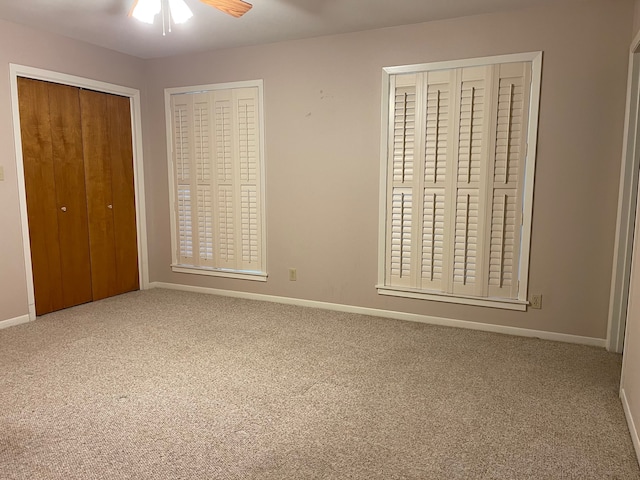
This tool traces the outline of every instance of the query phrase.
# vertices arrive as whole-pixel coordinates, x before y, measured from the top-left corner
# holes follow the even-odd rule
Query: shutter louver
[[[218,99],[214,102],[215,120],[215,129],[216,151],[215,159],[217,179],[218,183],[224,184],[232,182],[233,172],[232,139],[231,108],[231,102],[229,98]]]
[[[484,102],[485,91],[483,79],[474,81],[466,81],[462,83],[460,99],[458,161],[457,173],[459,183],[470,184],[479,182],[482,164],[482,155],[484,132],[485,127],[484,123],[485,107]]]
[[[241,225],[242,247],[242,258],[243,268],[249,270],[255,269],[259,260],[258,227],[258,203],[257,192],[255,188],[251,186],[246,186],[242,188],[241,197]]]
[[[493,290],[506,288],[508,290],[513,284],[516,267],[516,243],[517,239],[516,224],[517,217],[516,210],[516,191],[501,190],[496,192],[493,199],[490,247],[489,278],[489,287]]]
[[[240,167],[240,177],[242,182],[256,182],[257,178],[257,162],[256,135],[257,131],[256,126],[256,120],[255,103],[253,98],[241,98],[238,102],[238,135]]]
[[[233,202],[233,192],[232,187],[222,187],[218,188],[218,214],[217,235],[219,260],[217,261],[222,268],[235,268],[235,218]]]
[[[450,111],[450,85],[447,83],[443,84],[428,85],[427,104],[427,120],[425,150],[425,183],[442,185],[444,187],[446,179],[446,175]]]
[[[198,184],[209,184],[211,177],[211,162],[210,153],[209,130],[209,109],[208,102],[194,102],[194,124],[196,167],[196,173]]]
[[[390,257],[390,265],[391,281],[393,285],[409,285],[411,278],[412,248],[412,190],[408,188],[398,188],[393,191],[392,199],[391,222]]]
[[[411,86],[397,87],[395,94],[393,144],[393,181],[403,183],[412,181],[414,165],[416,120],[415,116],[416,112],[416,85]]]
[[[213,266],[213,252],[214,248],[213,241],[213,209],[211,191],[208,185],[203,186],[198,185],[198,229],[199,263],[202,265]]]
[[[188,111],[188,105],[185,103],[174,105],[174,142],[175,164],[176,174],[177,178],[180,183],[189,182],[190,178],[189,134]]]
[[[425,188],[423,215],[422,230],[423,234],[422,243],[422,288],[434,289],[442,287],[443,274],[445,267],[444,263],[445,233],[445,194],[443,190]]]
[[[477,189],[459,190],[457,196],[455,216],[454,251],[453,268],[453,293],[467,293],[475,291],[478,244],[479,199]]]
[[[190,185],[179,185],[177,191],[178,240],[179,257],[183,262],[190,263],[193,261],[193,235],[191,197]]]

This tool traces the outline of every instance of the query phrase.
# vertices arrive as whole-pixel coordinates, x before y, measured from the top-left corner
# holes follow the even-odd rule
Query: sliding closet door
[[[30,241],[37,316],[92,300],[91,274],[88,233],[79,96],[76,88],[29,79],[18,78],[18,91]]]
[[[138,289],[138,271],[131,126],[130,105],[127,98],[82,89],[80,93],[82,116],[82,131],[84,147],[84,158],[92,274],[93,296],[96,300]]]

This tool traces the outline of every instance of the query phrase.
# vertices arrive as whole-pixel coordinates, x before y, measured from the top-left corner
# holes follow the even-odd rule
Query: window
[[[381,231],[378,293],[382,294],[521,310],[526,310],[526,286],[528,269],[538,104],[542,53],[532,53],[453,62],[384,68],[382,162]]]
[[[262,81],[253,81],[166,90],[169,167],[171,185],[172,265],[173,271],[266,281],[264,202],[264,180],[262,94]]]

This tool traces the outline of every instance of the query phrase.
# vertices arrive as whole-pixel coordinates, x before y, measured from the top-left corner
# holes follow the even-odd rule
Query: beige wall
[[[640,30],[640,0],[635,0],[634,10],[633,23],[633,35],[635,36]]]
[[[55,35],[47,34],[0,20],[0,153],[0,165],[4,168],[5,180],[0,183],[0,224],[2,228],[0,234],[0,321],[16,318],[28,313],[27,295],[19,204],[9,78],[9,64],[14,63],[83,77],[140,89],[143,85],[143,62],[137,59]]]
[[[574,2],[506,14],[496,14],[150,61],[146,64],[149,81],[149,114],[145,119],[145,134],[154,140],[146,154],[150,233],[150,272],[152,281],[170,282],[354,305],[601,338],[606,334],[628,59],[634,4],[632,0]],[[544,294],[543,309],[526,313],[379,296],[376,292],[377,267],[381,69],[385,66],[544,50],[542,91],[529,292]],[[163,95],[163,88],[260,78],[265,81],[268,249],[269,280],[266,284],[172,273],[169,266],[171,260]],[[287,268],[298,268],[298,282],[288,282]]]

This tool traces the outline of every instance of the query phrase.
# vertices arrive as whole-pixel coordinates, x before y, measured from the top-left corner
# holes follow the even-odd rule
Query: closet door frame
[[[22,77],[82,88],[129,98],[131,109],[131,126],[133,145],[133,163],[138,259],[139,284],[141,290],[149,289],[148,258],[143,160],[140,91],[136,89],[52,71],[10,63],[10,76],[12,107],[15,153],[23,243],[23,249],[28,299],[29,319],[33,321],[36,317],[35,299],[27,209],[26,194],[18,98],[18,77]]]

